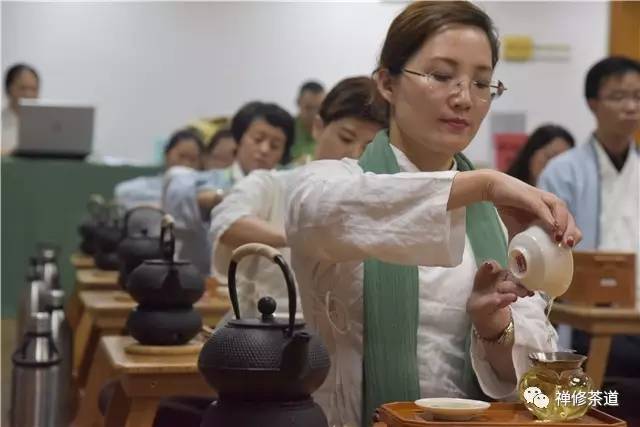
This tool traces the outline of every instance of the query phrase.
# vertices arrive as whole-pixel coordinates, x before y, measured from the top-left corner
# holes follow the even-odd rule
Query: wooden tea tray
[[[125,347],[125,352],[132,355],[165,356],[180,355],[199,354],[203,346],[203,342],[200,342],[193,340],[188,343],[183,345],[165,346],[144,345],[137,342],[132,343]]]
[[[491,407],[481,415],[468,421],[442,421],[438,420],[428,421],[421,416],[426,411],[411,402],[397,402],[382,405],[379,410],[380,420],[390,427],[433,427],[437,426],[448,427],[495,427],[519,426],[524,427],[528,426],[541,425],[545,427],[576,427],[580,426],[601,427],[627,427],[626,422],[593,408],[584,416],[575,420],[564,422],[546,422],[537,420],[521,403],[491,403]]]

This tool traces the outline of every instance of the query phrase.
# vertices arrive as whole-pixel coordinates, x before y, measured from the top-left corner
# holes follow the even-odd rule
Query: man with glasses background
[[[640,62],[624,57],[608,57],[595,64],[586,75],[585,94],[588,105],[596,119],[596,128],[587,142],[579,145],[551,160],[541,174],[538,186],[557,195],[566,202],[583,234],[583,240],[577,246],[578,250],[620,251],[640,253],[640,185],[639,150],[633,134],[640,129]],[[621,396],[631,402],[633,394],[640,399],[640,336],[615,336],[612,342],[606,376],[631,378],[632,390],[628,393],[621,392]],[[572,346],[578,353],[588,354],[588,336],[582,332],[572,331]],[[640,309],[640,263],[636,260],[636,309]],[[621,408],[631,405],[620,404]]]

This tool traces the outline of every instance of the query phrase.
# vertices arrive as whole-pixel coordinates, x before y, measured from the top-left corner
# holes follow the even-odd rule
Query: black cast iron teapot
[[[142,344],[149,345],[182,345],[192,339],[202,329],[202,320],[200,314],[191,306],[204,294],[204,280],[191,262],[174,260],[175,238],[173,232],[173,218],[169,215],[164,215],[159,241],[163,259],[145,260],[128,277],[127,290],[140,305],[130,313],[127,324],[132,336]]]
[[[87,204],[87,209],[89,216],[85,221],[80,224],[78,231],[82,239],[80,246],[80,250],[84,253],[90,255],[95,255],[97,251],[97,246],[95,234],[96,230],[104,220],[103,212],[103,208],[105,204],[104,198],[100,195],[94,194],[91,195]]]
[[[330,369],[330,361],[328,353],[320,338],[306,329],[304,321],[296,321],[296,290],[293,276],[281,253],[268,245],[252,243],[241,246],[233,252],[228,274],[229,292],[235,318],[214,332],[201,351],[198,363],[199,370],[211,386],[218,391],[221,400],[264,401],[285,401],[305,398],[322,385]],[[236,268],[241,259],[248,255],[260,255],[268,258],[278,265],[283,272],[288,291],[289,303],[289,316],[288,321],[278,319],[273,316],[276,308],[276,301],[269,297],[260,298],[258,309],[262,315],[260,319],[242,319],[240,314],[236,286]]]
[[[122,207],[114,203],[108,203],[103,208],[103,219],[95,231],[95,238],[97,250],[95,257],[96,266],[100,269],[105,270],[119,270],[120,261],[117,252],[117,248],[123,236],[122,219],[123,216]]]
[[[128,277],[133,270],[146,260],[162,258],[161,242],[159,239],[159,232],[164,212],[160,209],[150,206],[140,206],[127,211],[124,218],[123,239],[118,243],[117,252],[120,262],[119,284],[125,291]]]
[[[160,236],[157,240],[161,247],[162,259],[146,260],[130,274],[126,287],[133,298],[142,305],[160,308],[189,307],[194,303],[199,300],[204,292],[204,281],[195,266],[188,261],[174,260],[175,242],[173,218],[169,215],[164,215]]]

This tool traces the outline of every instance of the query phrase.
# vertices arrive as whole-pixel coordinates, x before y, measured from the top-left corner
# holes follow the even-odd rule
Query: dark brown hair
[[[612,76],[622,76],[627,73],[631,72],[640,73],[640,63],[634,59],[621,56],[611,56],[600,61],[591,67],[587,74],[585,84],[585,96],[587,100],[598,98],[600,89],[606,79]]]
[[[164,151],[165,155],[170,154],[168,153],[183,142],[187,141],[191,141],[195,142],[198,147],[200,153],[204,152],[204,145],[199,135],[195,132],[189,129],[181,129],[172,134],[165,146]]]
[[[5,93],[8,94],[11,86],[14,82],[20,75],[24,71],[32,73],[39,85],[40,78],[36,70],[32,66],[23,63],[19,63],[14,65],[9,68],[5,75]]]
[[[364,76],[345,78],[334,86],[326,96],[319,111],[319,114],[325,125],[337,120],[349,117],[374,122],[386,127],[388,126],[386,104],[380,99],[371,99],[371,94],[375,89],[375,83],[371,78]]]
[[[293,118],[288,112],[278,105],[273,103],[266,103],[258,101],[254,101],[246,104],[239,109],[232,119],[230,130],[239,147],[243,136],[250,126],[255,120],[262,119],[274,127],[281,129],[286,137],[285,151],[284,151],[280,164],[287,164],[291,161],[290,154],[291,148],[294,142],[294,135],[295,123]]]
[[[405,8],[393,21],[388,31],[379,60],[378,69],[388,69],[391,75],[399,75],[409,59],[422,45],[426,40],[447,26],[458,24],[476,27],[482,30],[488,37],[492,53],[492,66],[495,67],[499,54],[499,43],[497,33],[490,17],[483,11],[472,3],[465,1],[416,1]]]
[[[530,164],[532,158],[537,151],[543,148],[556,138],[561,138],[571,147],[575,147],[575,142],[573,137],[568,130],[558,125],[548,124],[539,127],[529,136],[525,145],[523,146],[507,172],[510,175],[522,181],[534,186],[536,185],[531,176]]]
[[[237,147],[237,141],[235,140],[231,131],[229,128],[222,128],[217,130],[211,138],[205,148],[205,152],[211,153],[222,139],[227,138],[233,139],[233,140]]]

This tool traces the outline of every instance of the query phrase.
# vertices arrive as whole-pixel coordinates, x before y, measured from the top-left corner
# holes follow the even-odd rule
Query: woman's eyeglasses
[[[463,78],[455,78],[450,75],[438,73],[423,73],[404,68],[403,71],[409,74],[415,75],[423,78],[433,91],[437,91],[448,95],[457,94],[462,91],[464,80]],[[470,95],[472,99],[476,99],[482,102],[490,102],[502,95],[507,89],[501,81],[493,81],[471,80],[468,84]]]

